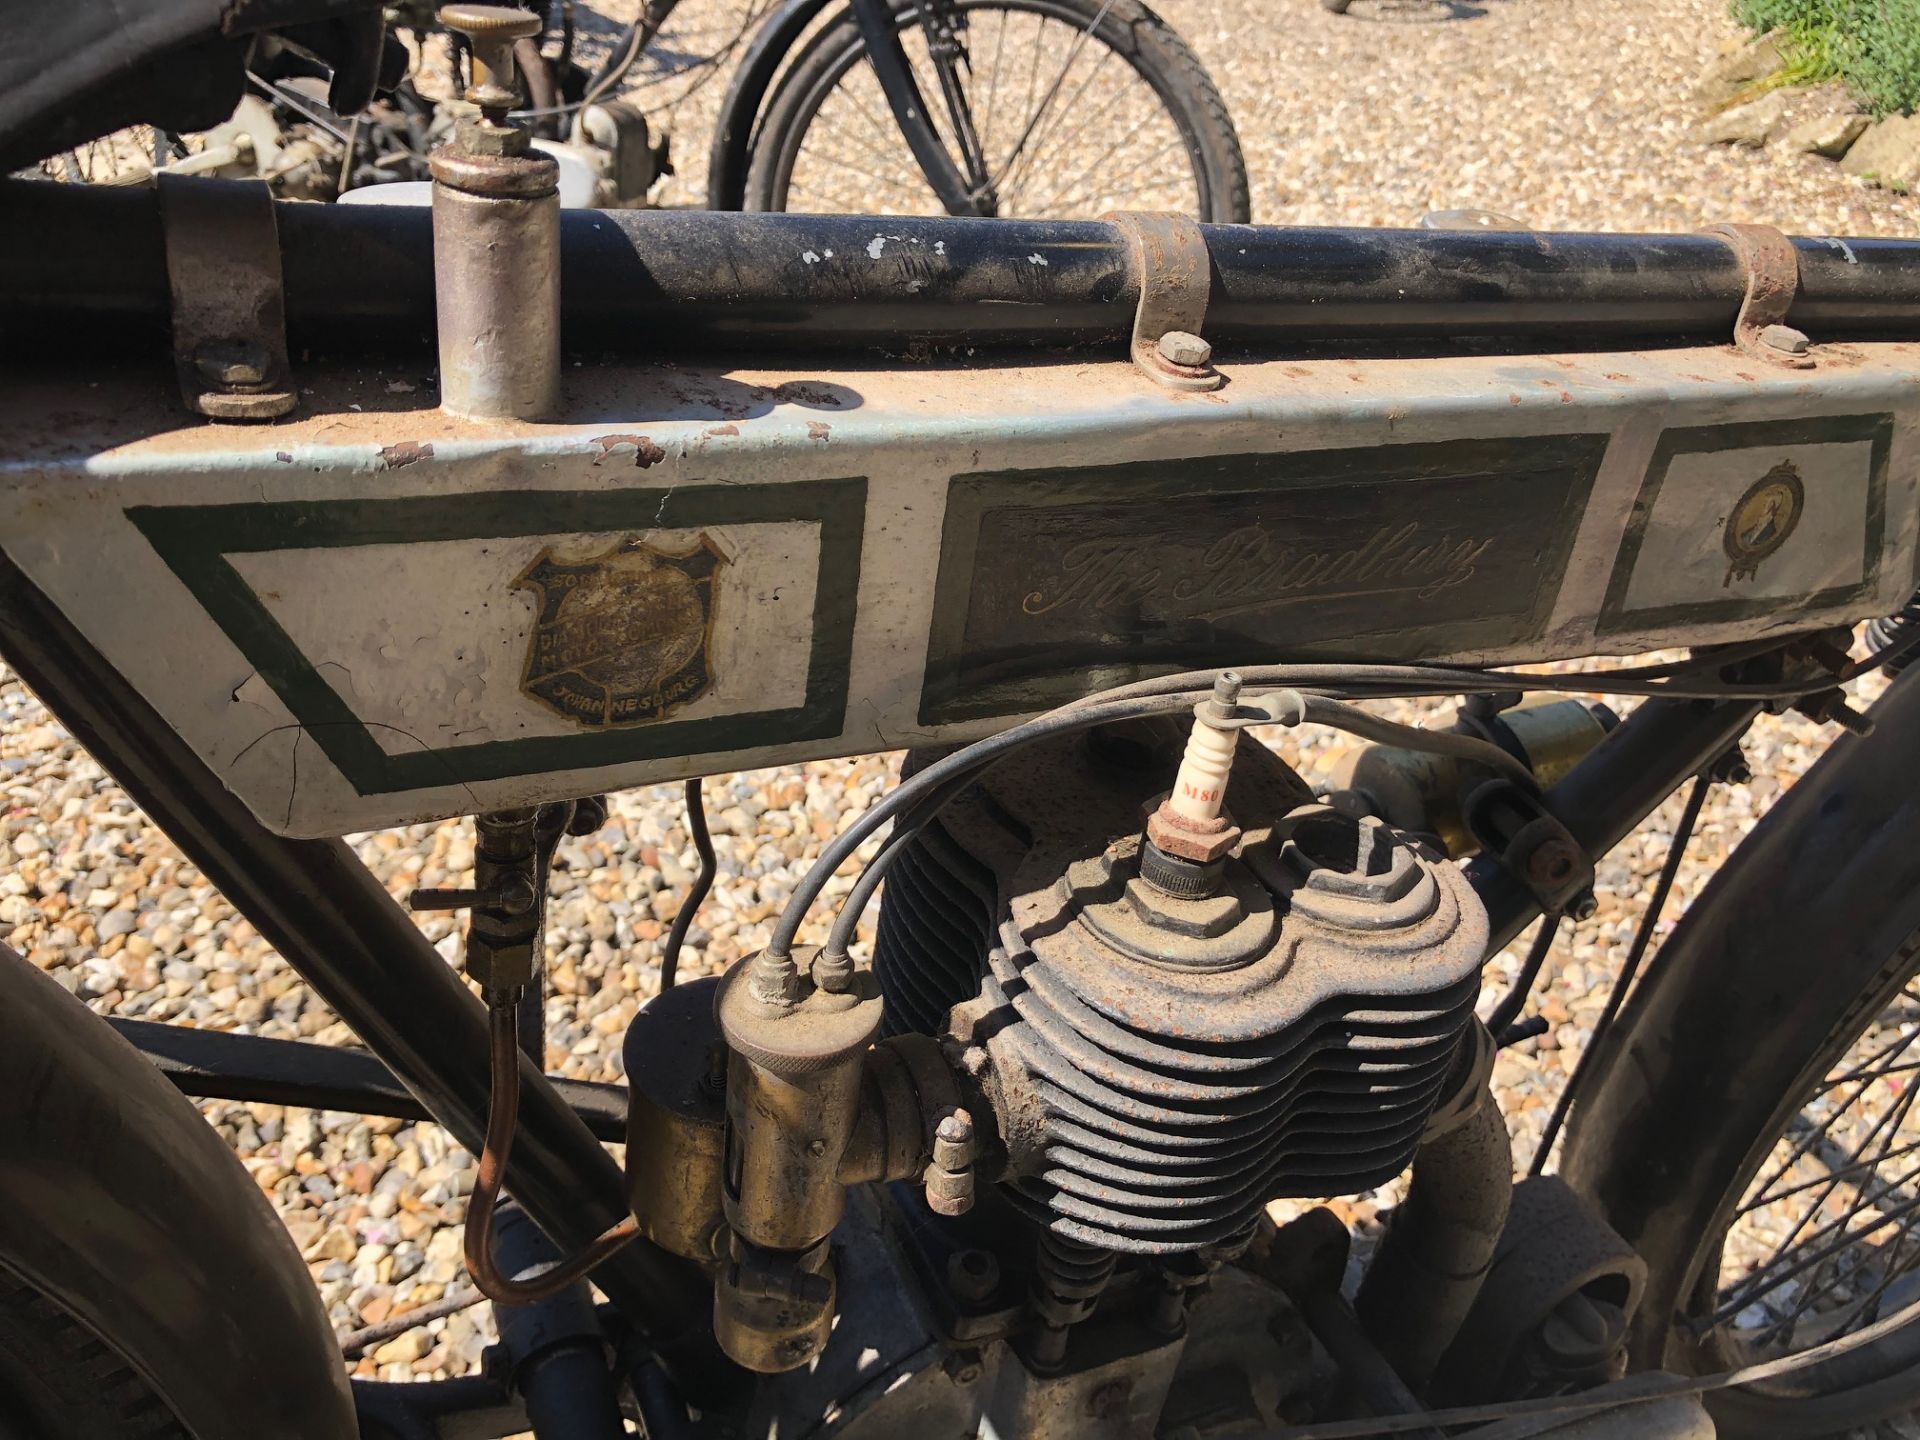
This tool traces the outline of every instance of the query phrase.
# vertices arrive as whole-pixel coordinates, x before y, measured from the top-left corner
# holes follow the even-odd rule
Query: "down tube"
[[[343,841],[290,841],[267,832],[151,708],[5,555],[0,552],[0,653],[72,734],[441,1123],[476,1154],[484,1131],[489,1091],[486,1028],[481,1005]],[[537,1068],[523,1063],[520,1121],[506,1187],[556,1243],[571,1250],[627,1214],[620,1170]],[[648,1339],[664,1340],[700,1329],[709,1303],[707,1286],[690,1264],[638,1239],[593,1276]]]

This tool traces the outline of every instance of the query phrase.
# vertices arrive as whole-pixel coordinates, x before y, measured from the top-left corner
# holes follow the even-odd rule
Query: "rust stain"
[[[600,447],[601,454],[592,462],[597,466],[623,449],[631,449],[634,466],[643,469],[648,468],[666,458],[665,451],[646,436],[637,434],[611,434],[595,438],[594,443]]]
[[[824,442],[829,440],[831,428],[828,423],[820,421],[807,421],[808,436],[812,440]]]
[[[432,457],[434,452],[431,443],[405,441],[383,447],[379,452],[381,468],[389,470],[402,468],[422,459]]]
[[[787,381],[775,386],[770,393],[776,403],[790,403],[813,407],[839,409],[845,405],[845,400],[837,387],[826,383],[807,381]]]
[[[1606,372],[1603,377],[1609,381],[1622,382],[1631,382],[1633,378],[1631,374],[1624,372]]]
[[[721,437],[719,436],[737,437],[740,432],[737,424],[730,422],[722,424],[711,426],[706,429],[705,433],[710,436]]]
[[[1523,403],[1522,396],[1517,393],[1509,392],[1508,401],[1511,405],[1519,405]]]

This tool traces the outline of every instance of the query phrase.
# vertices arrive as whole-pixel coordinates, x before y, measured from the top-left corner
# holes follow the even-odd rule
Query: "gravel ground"
[[[1686,95],[1694,77],[1733,29],[1719,0],[1484,0],[1359,0],[1343,19],[1305,0],[1167,0],[1162,9],[1212,69],[1238,125],[1252,176],[1256,220],[1304,223],[1403,223],[1430,207],[1486,206],[1543,227],[1660,231],[1738,217],[1802,231],[1920,232],[1920,199],[1864,188],[1824,161],[1694,145]],[[16,682],[0,672],[0,838],[13,860],[0,882],[0,935],[99,1012],[342,1044],[353,1038]],[[341,1331],[383,1320],[463,1287],[458,1237],[473,1161],[435,1126],[214,1102],[203,1108],[287,1222]],[[561,848],[550,922],[549,1068],[580,1078],[619,1079],[621,1031],[657,984],[657,948],[694,866],[676,786],[614,796],[607,826]],[[897,758],[871,758],[712,778],[705,788],[723,875],[691,936],[688,971],[715,971],[764,942],[771,917],[821,846],[892,783]],[[1599,913],[1559,946],[1538,1007],[1554,1028],[1502,1056],[1495,1076],[1524,1165],[1631,936],[1644,887],[1663,859],[1680,803],[1676,799],[1600,866]],[[1714,789],[1660,929],[1664,935],[1722,857],[1826,743],[1820,727],[1791,719],[1763,723],[1751,743],[1752,784]],[[471,828],[453,823],[357,838],[358,850],[393,892],[470,881]],[[355,1373],[393,1378],[469,1373],[492,1332],[484,1306],[398,1337],[357,1362]],[[702,194],[705,140],[724,81],[643,71],[648,104],[671,102],[680,170],[660,198],[690,204]],[[744,11],[695,0],[663,38],[682,57],[724,47]],[[420,922],[451,962],[459,957],[455,922],[430,916]],[[1488,969],[1489,1005],[1519,962],[1513,951]],[[1344,1206],[1363,1229],[1390,1194]],[[604,44],[612,22],[587,28]]]

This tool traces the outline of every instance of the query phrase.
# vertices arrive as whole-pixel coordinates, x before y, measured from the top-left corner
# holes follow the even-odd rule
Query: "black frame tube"
[[[1135,288],[1123,235],[1108,222],[885,218],[582,209],[562,216],[563,325],[571,349],[738,348],[901,349],[917,344],[1123,346],[1132,326]],[[1582,342],[1730,340],[1746,277],[1728,241],[1709,234],[1638,235],[1204,226],[1213,268],[1206,332],[1217,343],[1303,344],[1337,338],[1406,343],[1465,337],[1534,337],[1562,349]],[[141,335],[164,342],[168,297],[156,203],[150,189],[0,183],[0,326],[72,350],[121,350]],[[289,331],[293,349],[424,342],[431,338],[434,314],[430,214],[423,208],[278,204]],[[1820,238],[1796,240],[1801,284],[1789,318],[1816,337],[1920,333],[1920,240]]]
[[[195,1097],[277,1104],[417,1121],[433,1118],[427,1108],[372,1053],[310,1042],[286,1040],[121,1017],[108,1017],[108,1023],[147,1057],[182,1093]],[[620,1143],[626,1139],[628,1092],[624,1086],[547,1075],[547,1081],[599,1141]]]
[[[1598,858],[1616,846],[1670,795],[1736,743],[1764,707],[1755,702],[1653,699],[1644,701],[1560,782],[1542,795],[1544,808],[1562,822],[1588,855]],[[1490,957],[1518,936],[1542,911],[1532,892],[1495,858],[1482,856],[1467,864],[1467,874],[1489,914],[1490,930],[1486,953]]]
[[[0,654],[77,739],[440,1123],[477,1154],[484,1131],[490,1090],[485,1016],[481,1004],[344,842],[288,840],[267,831],[118,672],[97,652],[10,558],[0,553]],[[520,1124],[506,1185],[544,1232],[567,1251],[582,1246],[629,1213],[621,1171],[537,1068],[522,1064]],[[625,1247],[593,1276],[646,1338],[658,1340],[697,1333],[705,1325],[710,1290],[696,1268],[640,1238]]]

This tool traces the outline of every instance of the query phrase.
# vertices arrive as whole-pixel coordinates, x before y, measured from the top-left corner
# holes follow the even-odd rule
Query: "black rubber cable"
[[[1562,918],[1558,915],[1543,916],[1528,953],[1512,985],[1487,1018],[1486,1027],[1499,1044],[1504,1031],[1518,1018],[1553,946]]]
[[[700,862],[700,866],[685,901],[675,915],[661,956],[660,973],[660,988],[663,992],[676,984],[679,955],[697,912],[713,885],[716,877],[717,864],[704,809],[703,780],[697,777],[688,780],[685,786],[688,826]]]
[[[1528,1170],[1531,1177],[1542,1174],[1551,1149],[1596,1054],[1623,1005],[1647,951],[1712,782],[1709,772],[1697,776],[1671,841],[1670,847],[1616,982],[1571,1075],[1555,1103]]]
[[[1462,667],[1379,664],[1283,664],[1242,668],[1239,672],[1247,689],[1294,688],[1327,699],[1330,688],[1366,698],[1437,697],[1509,689],[1647,695],[1714,700],[1789,699],[1823,691],[1859,675],[1920,644],[1920,628],[1897,644],[1820,679],[1766,684],[1683,683],[1650,677],[1721,668],[1758,641],[1682,662],[1632,669],[1554,674]],[[1119,721],[1175,713],[1211,695],[1216,671],[1194,671],[1147,680],[1086,697],[989,737],[941,759],[898,786],[827,846],[784,907],[765,955],[774,960],[789,958],[803,918],[834,873],[882,826],[957,775],[972,774],[1017,749],[1049,737]]]

